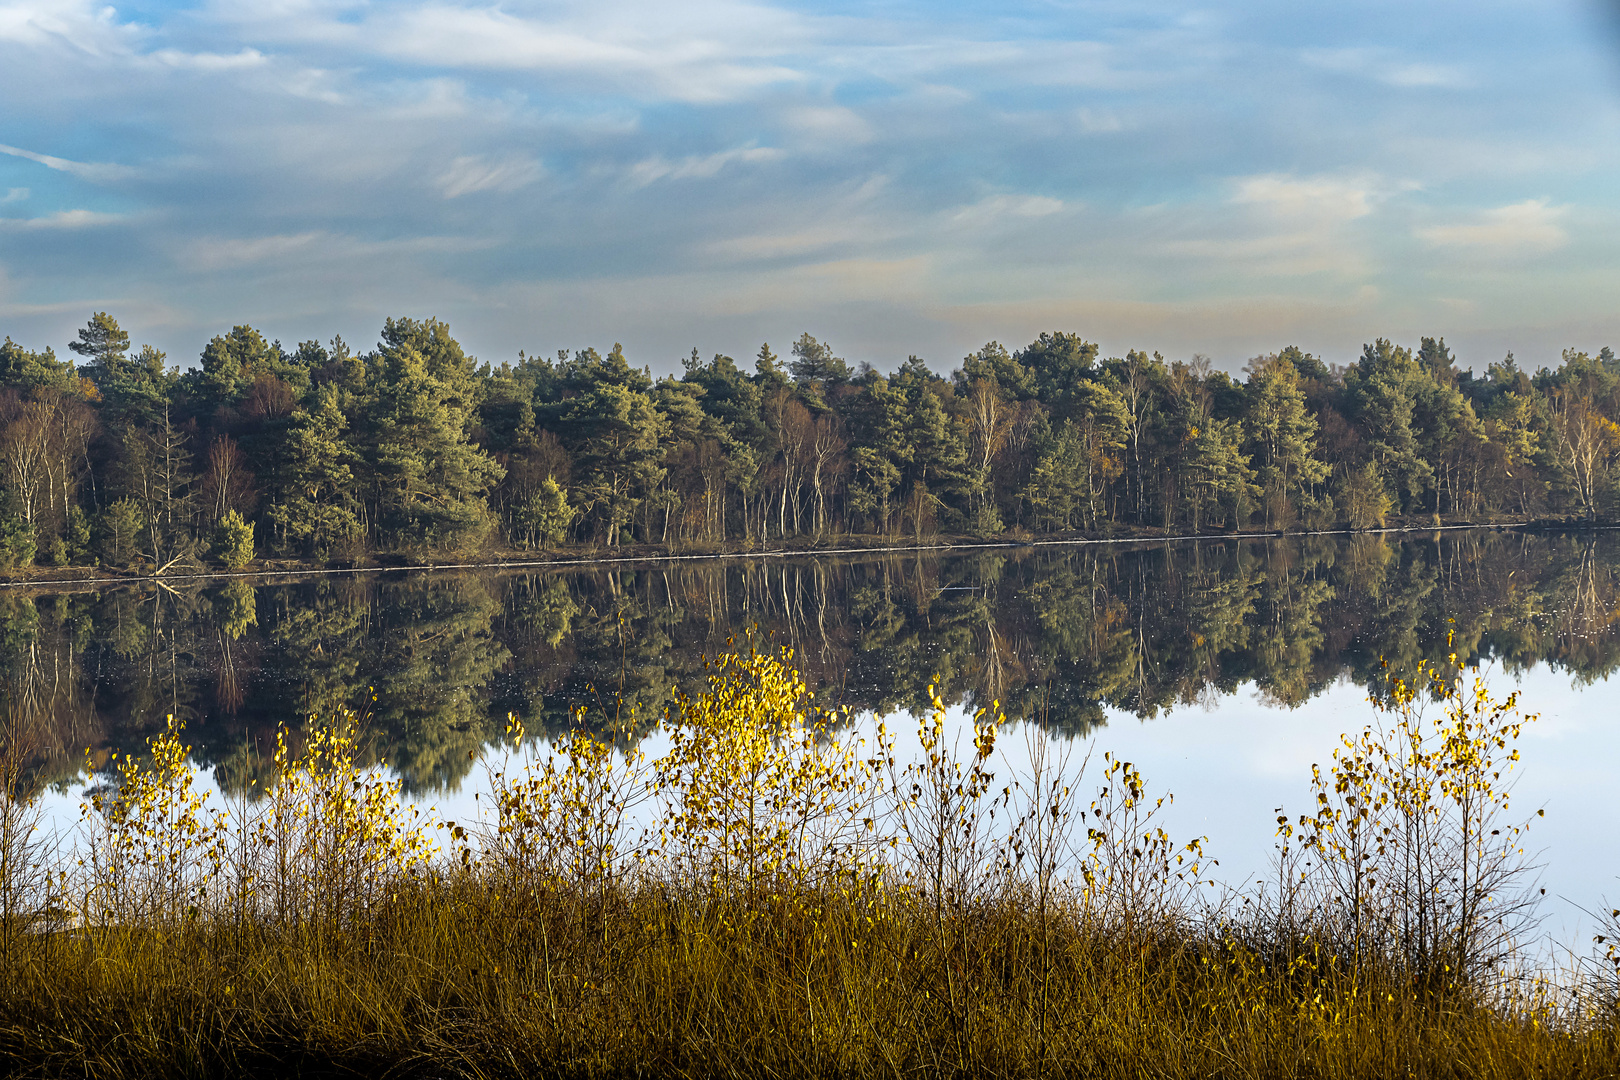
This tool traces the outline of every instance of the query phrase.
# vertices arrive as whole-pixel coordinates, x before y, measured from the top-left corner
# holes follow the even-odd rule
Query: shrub
[[[110,566],[127,566],[139,556],[138,542],[146,524],[146,516],[140,504],[133,498],[123,497],[108,505],[98,517],[98,552],[103,563]]]
[[[0,514],[0,568],[7,569],[31,565],[34,561],[36,553],[35,531],[33,525],[25,521],[17,514],[8,511]]]
[[[540,490],[519,504],[512,512],[514,532],[522,535],[524,546],[555,547],[566,539],[568,529],[579,511],[568,503],[567,492],[549,475],[542,483]]]
[[[227,511],[220,519],[213,538],[213,553],[227,569],[237,570],[249,564],[254,556],[254,524],[245,520],[239,512],[233,509]]]

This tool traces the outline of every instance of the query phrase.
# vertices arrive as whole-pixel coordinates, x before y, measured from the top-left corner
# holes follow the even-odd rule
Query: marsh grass
[[[1129,762],[1078,762],[1033,734],[1025,773],[996,776],[997,717],[979,717],[970,747],[949,745],[938,700],[910,754],[885,727],[863,742],[833,717],[806,711],[803,683],[782,659],[741,654],[716,661],[707,693],[678,704],[658,758],[578,735],[541,749],[513,723],[514,759],[491,779],[496,805],[482,831],[412,816],[384,772],[359,768],[352,717],[280,746],[268,789],[223,811],[205,806],[193,792],[177,727],[90,805],[80,862],[54,869],[40,852],[28,857],[26,932],[8,933],[0,995],[0,1054],[17,1074],[93,1076],[334,1074],[512,1076],[1600,1077],[1620,1069],[1613,982],[1514,971],[1508,921],[1524,871],[1500,776],[1523,717],[1434,670],[1384,701],[1386,726],[1351,740],[1321,780],[1317,810],[1282,822],[1277,885],[1244,897],[1213,896],[1200,841],[1176,842],[1157,824],[1163,804]],[[1494,747],[1495,767],[1479,773],[1482,745]]]

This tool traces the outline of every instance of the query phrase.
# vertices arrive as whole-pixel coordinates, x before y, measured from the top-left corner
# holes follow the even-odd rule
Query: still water
[[[863,718],[912,712],[936,682],[957,726],[996,700],[1014,725],[999,743],[1009,775],[1020,770],[1025,740],[1041,731],[1099,759],[1104,750],[1137,763],[1155,789],[1176,795],[1169,822],[1178,839],[1207,834],[1223,880],[1236,886],[1266,872],[1277,808],[1307,810],[1311,763],[1327,761],[1339,737],[1374,719],[1366,697],[1383,683],[1382,659],[1403,672],[1452,648],[1486,668],[1494,692],[1522,691],[1524,707],[1542,718],[1526,730],[1515,809],[1547,809],[1530,845],[1540,853],[1549,933],[1567,942],[1582,922],[1579,909],[1620,897],[1620,842],[1613,827],[1620,712],[1610,678],[1620,660],[1620,536],[1471,532],[988,549],[960,552],[625,564],[532,573],[400,572],[165,585],[148,582],[86,592],[0,591],[0,663],[9,713],[29,731],[28,783],[65,819],[115,750],[139,750],[170,712],[184,719],[196,762],[222,791],[239,791],[268,760],[278,724],[348,706],[366,714],[371,752],[401,776],[409,793],[449,816],[468,819],[511,712],[535,732],[564,731],[582,705],[587,725],[646,733],[679,691],[701,690],[704,658],[746,642],[790,649],[819,701]]]

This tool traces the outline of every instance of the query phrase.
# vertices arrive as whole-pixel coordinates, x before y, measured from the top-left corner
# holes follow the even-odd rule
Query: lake
[[[1444,658],[1450,629],[1459,655],[1485,666],[1495,692],[1522,691],[1524,709],[1542,716],[1526,730],[1515,809],[1547,809],[1530,838],[1544,865],[1547,929],[1561,941],[1580,933],[1581,911],[1619,894],[1620,842],[1612,836],[1612,790],[1620,755],[1620,712],[1609,679],[1620,660],[1620,538],[1611,533],[1541,534],[1480,529],[1419,533],[1042,546],[628,563],[515,572],[403,571],[159,584],[149,580],[84,592],[0,591],[0,657],[8,710],[28,731],[27,785],[68,821],[85,786],[103,781],[111,752],[139,750],[170,713],[185,719],[194,759],[223,791],[240,791],[268,762],[278,725],[348,705],[366,714],[370,752],[400,774],[410,794],[461,820],[474,816],[488,755],[499,751],[509,712],[533,731],[556,734],[577,721],[633,739],[651,730],[676,693],[702,689],[705,659],[733,647],[789,648],[820,704],[850,710],[853,723],[922,708],[935,681],[956,725],[997,700],[1013,725],[999,744],[1010,773],[1021,768],[1023,742],[1037,730],[1067,743],[1077,758],[1106,751],[1137,763],[1155,790],[1174,792],[1173,836],[1208,834],[1222,880],[1237,887],[1266,872],[1277,809],[1308,810],[1310,765],[1327,762],[1339,736],[1375,719],[1366,697],[1393,671]]]

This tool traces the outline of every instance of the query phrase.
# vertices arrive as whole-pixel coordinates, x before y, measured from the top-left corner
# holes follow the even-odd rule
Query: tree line
[[[1423,337],[1415,350],[1379,338],[1348,365],[1331,364],[1294,346],[1249,361],[1241,382],[1199,357],[1176,363],[1137,350],[1110,359],[1075,333],[1046,333],[1016,352],[991,341],[944,376],[913,355],[891,374],[849,363],[806,332],[783,359],[764,344],[747,370],[730,356],[687,357],[680,377],[655,378],[614,346],[479,365],[438,319],[387,319],[375,349],[357,355],[340,337],[287,349],[244,324],[212,339],[185,372],[149,345],[136,350],[113,316],[95,313],[62,357],[6,341],[0,348],[0,564],[143,566],[159,571],[209,558],[236,567],[259,555],[321,560],[364,555],[588,544],[743,545],[848,535],[905,536],[1366,528],[1390,521],[1552,516],[1597,520],[1613,510],[1620,446],[1620,360],[1567,349],[1557,366],[1525,371],[1510,354],[1480,375],[1459,368],[1443,339]]]

